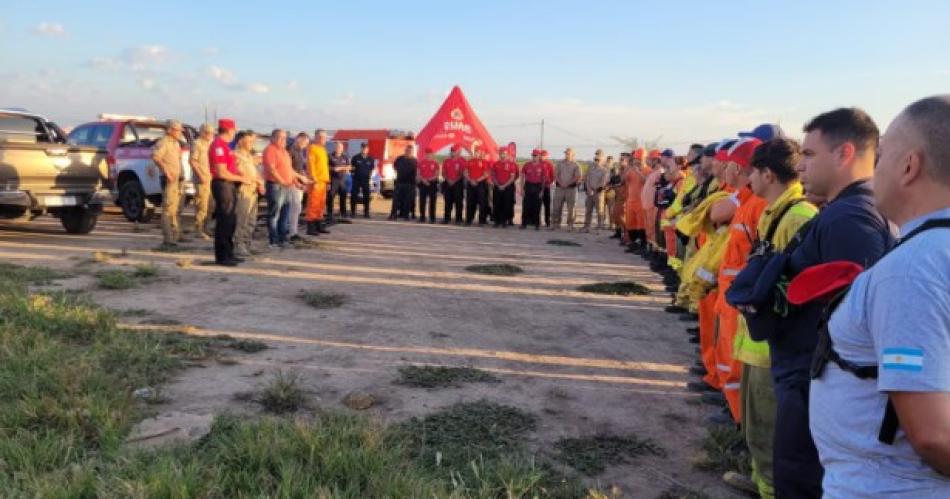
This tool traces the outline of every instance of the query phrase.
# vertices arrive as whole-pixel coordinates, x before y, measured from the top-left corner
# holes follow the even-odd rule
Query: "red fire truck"
[[[376,161],[376,167],[380,180],[380,193],[385,197],[391,197],[394,189],[395,172],[393,166],[395,159],[404,153],[406,146],[415,145],[415,137],[413,133],[408,131],[389,129],[343,129],[335,132],[331,140],[335,142],[344,142],[347,154],[351,157],[359,153],[362,144],[367,143],[369,147],[369,153]]]

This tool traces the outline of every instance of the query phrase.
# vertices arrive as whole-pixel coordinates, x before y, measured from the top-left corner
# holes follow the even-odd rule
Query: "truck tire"
[[[134,222],[147,223],[154,216],[154,209],[149,206],[146,197],[144,190],[138,180],[128,180],[119,187],[118,204],[122,208],[123,214],[128,221]]]
[[[93,230],[97,222],[100,211],[80,207],[63,210],[59,215],[60,220],[67,233],[74,234],[87,234]]]

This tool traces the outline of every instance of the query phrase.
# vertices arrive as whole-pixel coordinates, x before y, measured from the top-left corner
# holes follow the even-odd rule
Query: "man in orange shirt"
[[[494,201],[494,227],[506,227],[513,224],[515,197],[515,182],[518,178],[518,164],[507,158],[507,148],[499,148],[499,160],[492,165],[491,176],[494,187],[493,197]]]
[[[428,211],[428,220],[430,224],[435,222],[436,197],[438,190],[439,165],[435,160],[429,159],[433,149],[426,148],[424,152],[424,157],[418,163],[418,176],[419,206],[420,216],[417,222],[422,223],[426,223],[426,214]]]
[[[718,275],[718,286],[713,292],[716,296],[715,310],[718,322],[714,354],[716,372],[711,375],[717,377],[733,420],[737,423],[741,423],[740,396],[741,363],[733,357],[733,347],[738,324],[738,311],[725,302],[725,294],[737,275],[746,265],[753,241],[757,239],[757,227],[760,216],[768,204],[766,200],[753,194],[750,186],[751,162],[754,151],[762,142],[754,139],[738,145],[729,156],[723,171],[723,180],[737,189],[728,200],[737,205],[731,221],[729,236]],[[714,418],[713,422],[724,422],[724,418]]]
[[[633,151],[630,164],[624,178],[624,183],[626,191],[624,220],[629,242],[628,253],[639,253],[646,245],[645,221],[645,211],[642,205],[641,195],[646,179],[650,172],[644,165],[646,150],[641,148]]]

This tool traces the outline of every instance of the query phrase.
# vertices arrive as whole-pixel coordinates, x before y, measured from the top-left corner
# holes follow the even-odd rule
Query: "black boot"
[[[621,231],[619,228],[615,230],[613,235],[609,237],[612,239],[619,239],[621,236]]]
[[[307,232],[306,230],[307,235],[315,236],[319,236],[319,232],[317,228],[317,223],[315,222],[307,222]]]
[[[316,229],[318,233],[323,234],[330,234],[330,231],[327,230],[323,222],[317,222],[316,225]]]

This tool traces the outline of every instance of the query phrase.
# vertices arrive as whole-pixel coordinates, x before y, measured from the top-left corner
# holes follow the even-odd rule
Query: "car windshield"
[[[161,125],[157,125],[135,124],[134,126],[138,139],[138,144],[150,146],[162,138],[165,134],[165,127]]]
[[[19,142],[34,143],[40,141],[50,141],[44,129],[38,120],[30,117],[0,114],[0,140],[15,142]]]

